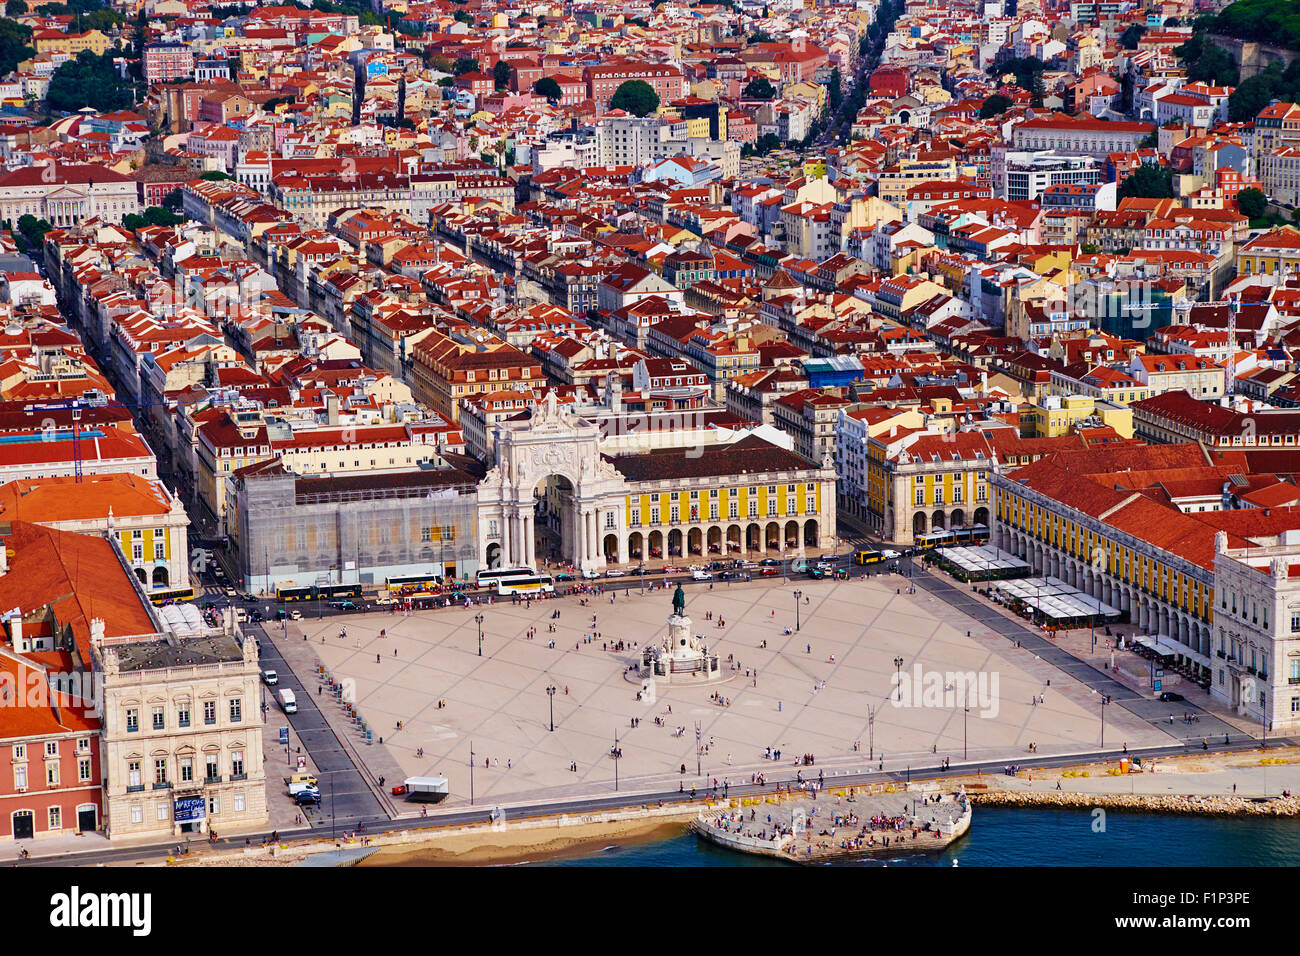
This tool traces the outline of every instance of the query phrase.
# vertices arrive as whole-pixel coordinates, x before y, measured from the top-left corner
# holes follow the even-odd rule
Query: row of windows
[[[24,763],[14,765],[13,771],[14,779],[14,786],[17,791],[26,791],[29,786],[28,766]],[[58,786],[62,783],[60,766],[59,762],[48,762],[45,766],[45,782],[47,786]],[[92,778],[92,759],[88,756],[79,758],[77,762],[78,782],[83,783],[89,782]]]
[[[171,818],[171,808],[170,801],[165,800],[154,803],[157,822],[168,822]],[[246,808],[246,799],[244,791],[236,791],[232,794],[233,812],[240,813],[244,812]],[[144,819],[144,806],[140,804],[133,804],[130,808],[130,815],[132,824],[142,824]],[[213,794],[208,796],[208,816],[215,816],[221,814],[219,795]]]
[[[191,706],[189,701],[178,701],[175,706],[176,726],[182,728],[191,727]],[[151,705],[150,711],[151,729],[156,730],[167,730],[167,718],[165,705]],[[139,732],[140,727],[140,709],[135,707],[127,707],[125,711],[125,723],[127,733]],[[238,723],[242,721],[242,697],[232,697],[227,699],[227,712],[231,723]],[[218,703],[214,700],[207,700],[202,703],[203,724],[212,725],[217,724]]]
[[[766,517],[787,516],[800,514],[797,505],[797,498],[792,497],[786,499],[784,511],[778,510],[776,501],[769,498],[761,516],[759,512],[759,503],[754,499],[749,499],[747,517]],[[634,527],[642,525],[640,508],[633,508],[630,512],[629,524]],[[669,509],[669,524],[679,523],[681,513],[679,505],[672,505]],[[817,514],[816,497],[810,496],[805,499],[805,514]],[[661,509],[657,507],[651,507],[649,511],[649,524],[656,525],[660,523]],[[740,517],[738,501],[733,500],[729,503],[728,518],[735,519]],[[710,502],[708,520],[720,520],[718,502]],[[689,521],[700,521],[699,505],[691,505],[689,511]],[[612,513],[608,518],[606,528],[614,528]]]
[[[158,757],[152,759],[149,765],[152,772],[153,786],[160,787],[172,784],[171,769],[171,757]],[[142,759],[128,759],[126,763],[128,791],[143,789],[144,785],[143,775],[145,763]],[[176,781],[183,784],[195,783],[196,759],[190,756],[176,757]],[[219,782],[221,773],[219,755],[214,752],[203,756],[204,783]],[[244,753],[240,748],[230,751],[230,779],[243,779],[246,775]]]
[[[49,758],[55,758],[60,756],[60,741],[56,740],[44,741],[44,757]],[[13,744],[12,751],[12,759],[16,762],[22,762],[27,760],[27,744]],[[75,752],[79,754],[90,752],[90,737],[76,738],[75,745]]]

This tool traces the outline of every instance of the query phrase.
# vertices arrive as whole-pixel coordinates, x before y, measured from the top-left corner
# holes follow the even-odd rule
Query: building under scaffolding
[[[455,467],[341,477],[304,477],[286,472],[277,464],[247,469],[233,478],[230,505],[234,511],[232,544],[243,588],[254,593],[272,593],[277,587],[340,584],[382,586],[388,577],[426,575],[442,579],[472,579],[479,569],[476,522],[479,478],[466,458]]]

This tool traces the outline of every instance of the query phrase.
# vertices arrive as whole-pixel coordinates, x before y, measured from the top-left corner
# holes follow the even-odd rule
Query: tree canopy
[[[1120,37],[1120,44],[1123,49],[1137,49],[1138,43],[1142,36],[1147,32],[1147,28],[1143,25],[1139,24],[1133,24],[1124,30]]]
[[[28,45],[32,36],[32,29],[7,19],[0,20],[0,74],[7,75],[15,70],[18,63],[35,55],[35,49]]]
[[[742,90],[743,95],[750,98],[770,100],[776,96],[777,91],[766,77],[757,77],[749,82]]]
[[[534,93],[545,98],[550,101],[557,102],[562,98],[563,94],[562,90],[557,81],[551,77],[543,77],[535,82],[533,89]]]
[[[179,225],[187,221],[185,216],[175,214],[164,207],[156,206],[149,206],[142,215],[134,214],[127,214],[123,220],[123,226],[129,230],[134,231],[146,226],[172,226]]]
[[[88,106],[102,113],[134,107],[134,90],[132,84],[121,76],[114,63],[114,52],[110,50],[99,56],[88,50],[84,50],[73,60],[67,61],[56,70],[50,82],[46,99],[49,110],[75,112]]]
[[[621,109],[640,118],[656,111],[659,106],[659,96],[649,84],[641,80],[629,80],[619,86],[610,101],[610,109]]]
[[[25,214],[18,219],[17,225],[19,245],[23,247],[20,251],[38,250],[42,247],[44,235],[53,228],[49,222],[43,219],[37,219],[29,214]]]
[[[1119,185],[1118,198],[1173,198],[1172,172],[1169,168],[1150,164],[1142,164]]]
[[[494,86],[498,90],[503,90],[508,87],[512,71],[510,63],[505,60],[498,60],[493,69]]]
[[[1268,201],[1266,196],[1259,188],[1249,187],[1240,191],[1236,197],[1237,204],[1241,214],[1252,220],[1263,218],[1267,214]]]
[[[1300,49],[1300,6],[1293,0],[1236,0],[1211,19],[1205,17],[1206,25],[1214,32],[1241,39],[1258,41],[1294,49]]]
[[[460,57],[454,63],[451,70],[452,73],[459,76],[469,72],[479,72],[479,63],[476,59],[469,57]]]
[[[203,173],[199,178],[207,181],[220,181],[231,180],[233,177],[223,171],[213,170]]]
[[[1012,98],[1000,93],[995,93],[986,98],[982,104],[979,113],[981,119],[993,118],[1001,115],[1013,105]]]

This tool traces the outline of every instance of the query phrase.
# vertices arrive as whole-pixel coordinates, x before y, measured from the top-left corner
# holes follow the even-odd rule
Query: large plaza
[[[642,595],[635,585],[523,604],[502,603],[403,614],[379,613],[296,622],[288,633],[296,659],[318,656],[335,679],[354,681],[356,706],[379,740],[356,748],[377,774],[448,777],[454,804],[469,798],[472,744],[476,803],[495,803],[609,792],[614,786],[617,737],[619,789],[631,791],[695,786],[713,778],[747,782],[754,772],[792,774],[796,757],[813,753],[817,763],[803,773],[914,766],[1024,758],[1033,743],[1042,755],[1094,752],[1101,741],[1101,707],[1094,691],[923,591],[908,595],[905,578],[880,576],[858,580],[686,585],[687,611],[710,654],[718,654],[728,679],[715,683],[657,683],[651,700],[627,669],[640,663],[640,648],[663,639],[673,591],[660,588]],[[1169,745],[1172,736],[1119,707],[1106,708],[1106,742],[1134,747]],[[979,682],[968,712],[959,705],[960,674],[974,674]],[[705,748],[697,777],[696,725]],[[337,718],[340,706],[324,697],[320,706]],[[779,763],[764,757],[769,747],[782,753]],[[907,685],[897,691],[895,677],[901,670]]]

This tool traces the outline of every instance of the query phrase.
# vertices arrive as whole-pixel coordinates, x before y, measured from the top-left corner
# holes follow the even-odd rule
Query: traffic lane
[[[280,709],[279,717],[292,728],[315,765],[323,799],[327,788],[331,783],[334,788],[335,814],[361,818],[382,813],[382,808],[360,772],[316,704],[313,691],[321,686],[317,681],[315,689],[306,686],[280,652],[275,642],[262,627],[253,624],[252,629],[262,634],[263,660],[273,663],[280,680],[278,687],[286,687],[294,692],[298,708],[294,715],[286,715]],[[293,771],[294,754],[287,759],[286,776]]]

